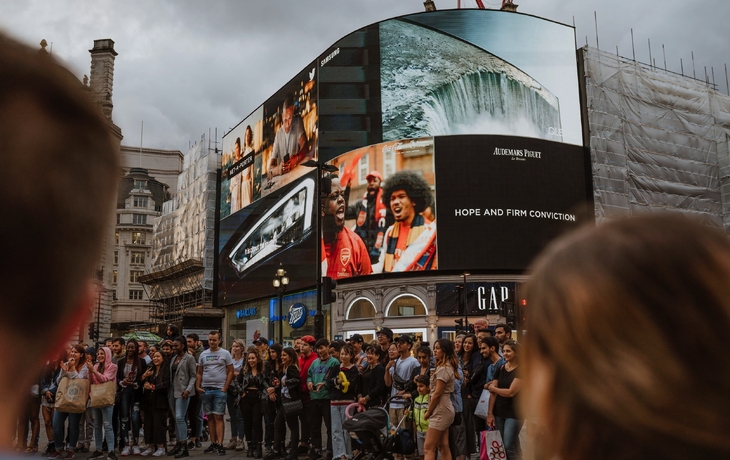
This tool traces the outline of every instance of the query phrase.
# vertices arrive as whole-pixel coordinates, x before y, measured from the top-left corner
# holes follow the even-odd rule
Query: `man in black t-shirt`
[[[379,327],[376,332],[376,336],[379,347],[378,352],[378,359],[380,363],[385,367],[389,362],[388,351],[393,339],[393,332],[390,328],[386,327]]]

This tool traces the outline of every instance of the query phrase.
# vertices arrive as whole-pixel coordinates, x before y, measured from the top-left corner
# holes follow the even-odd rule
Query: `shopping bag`
[[[70,379],[64,376],[60,382],[56,394],[55,410],[68,413],[81,413],[85,412],[89,395],[90,383],[88,379]]]
[[[117,385],[115,381],[110,381],[100,384],[92,384],[90,387],[90,407],[95,408],[101,408],[114,405],[116,393]]]
[[[506,454],[501,435],[499,431],[492,429],[485,431],[480,432],[480,460],[502,460],[506,459]]]
[[[489,401],[490,397],[490,392],[485,389],[482,392],[475,410],[474,415],[481,418],[486,420],[488,416]]]

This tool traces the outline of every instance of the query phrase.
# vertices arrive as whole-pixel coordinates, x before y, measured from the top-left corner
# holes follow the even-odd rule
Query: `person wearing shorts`
[[[220,331],[211,331],[208,338],[210,348],[202,352],[199,358],[196,379],[196,390],[201,396],[203,409],[208,416],[211,444],[204,452],[225,455],[225,450],[223,442],[225,432],[224,417],[226,409],[228,388],[233,378],[233,362],[231,354],[225,349],[220,348]]]

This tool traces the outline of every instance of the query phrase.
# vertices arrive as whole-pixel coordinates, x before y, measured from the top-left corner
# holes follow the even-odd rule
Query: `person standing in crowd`
[[[352,451],[349,433],[343,430],[342,425],[346,418],[346,408],[355,401],[355,396],[357,392],[357,382],[359,375],[359,370],[355,362],[355,351],[351,345],[345,343],[340,352],[340,363],[332,367],[327,377],[327,386],[331,393],[330,407],[331,411],[332,445],[333,453],[331,458],[345,460],[352,457]]]
[[[117,459],[114,449],[115,434],[114,433],[112,419],[114,404],[108,406],[92,409],[94,428],[94,432],[95,450],[89,458],[100,458],[104,456],[102,439],[106,439],[109,452],[108,459],[113,460]],[[86,364],[89,377],[91,384],[100,384],[108,382],[116,382],[118,366],[112,362],[112,353],[110,348],[106,347],[102,347],[97,352],[97,362],[95,366],[88,363]]]
[[[480,341],[486,334],[489,330],[489,324],[488,320],[484,317],[479,317],[473,320],[472,319],[472,324],[474,333]]]
[[[454,350],[458,358],[462,351],[463,338],[464,340],[465,335],[464,333],[460,333],[455,337],[454,344]]]
[[[384,377],[385,373],[385,369],[379,361],[378,354],[379,347],[368,345],[366,348],[366,358],[368,365],[366,369],[361,373],[360,379],[358,399],[358,402],[369,409],[373,407],[380,406],[383,402],[383,397],[385,394],[385,382]]]
[[[281,359],[281,353],[283,348],[281,344],[275,343],[268,348],[268,358],[264,360],[265,364],[264,369],[264,373],[270,386],[268,391],[273,392],[276,390],[271,385],[272,382],[281,378],[283,370]],[[274,427],[275,413],[277,406],[277,401],[267,397],[262,403],[262,411],[264,415],[264,421],[265,425],[264,436],[265,451],[267,454],[272,452],[272,447],[274,436]]]
[[[361,372],[367,365],[366,356],[363,347],[364,341],[363,337],[359,334],[354,334],[348,338],[348,342],[352,347],[355,353],[355,364]]]
[[[438,339],[434,345],[434,354],[436,361],[436,366],[430,380],[430,392],[429,407],[423,418],[430,421],[424,445],[424,456],[426,460],[435,460],[437,452],[442,460],[451,460],[452,456],[449,448],[448,429],[454,421],[454,410],[450,396],[453,392],[455,379],[458,378],[458,361],[454,351],[452,342],[447,339]]]
[[[455,376],[454,386],[454,390],[450,395],[451,402],[454,409],[454,420],[449,427],[448,432],[449,448],[452,454],[452,456],[460,460],[465,460],[468,454],[468,449],[466,440],[466,436],[463,413],[463,408],[462,387],[464,380],[463,367],[459,361],[457,372]]]
[[[18,443],[15,449],[27,455],[34,455],[38,450],[38,444],[40,432],[40,420],[39,418],[42,396],[40,392],[42,376],[39,374],[37,379],[30,389],[27,399],[27,404],[24,411],[22,411],[18,421]],[[30,434],[30,442],[27,441]]]
[[[376,339],[379,346],[381,350],[378,351],[379,361],[383,366],[385,368],[390,360],[388,354],[388,350],[392,342],[393,338],[393,333],[391,329],[387,327],[380,327],[376,329]]]
[[[245,342],[241,338],[237,338],[232,341],[231,350],[234,377],[233,384],[229,386],[227,394],[227,406],[230,419],[231,433],[231,438],[229,443],[224,447],[227,449],[234,449],[238,451],[244,451],[244,431],[242,414],[239,406],[236,401],[241,396],[241,389],[237,383],[237,379],[245,363]]]
[[[148,367],[142,377],[144,396],[143,400],[145,404],[144,414],[145,440],[148,447],[141,455],[146,456],[150,454],[155,457],[166,455],[165,439],[166,427],[165,421],[169,409],[168,394],[171,380],[169,363],[160,351],[156,351],[152,357],[152,365]]]
[[[436,229],[435,222],[431,222],[422,215],[423,211],[434,204],[430,187],[422,177],[413,171],[400,171],[389,177],[383,189],[383,202],[389,207],[396,222],[386,230],[379,260],[373,268],[373,273],[381,273],[430,270],[436,269]]]
[[[140,417],[140,405],[142,397],[142,377],[147,367],[145,361],[138,357],[138,342],[134,339],[130,339],[126,345],[127,354],[125,358],[117,361],[117,381],[121,387],[119,412],[121,421],[121,456],[129,456],[131,451],[135,456],[141,454],[138,442],[141,422]],[[130,421],[131,423],[132,439],[129,441]]]
[[[495,397],[490,398],[487,424],[496,427],[502,434],[507,460],[517,460],[520,449],[519,435],[524,419],[519,416],[519,408],[516,403],[516,396],[521,389],[522,383],[518,372],[519,362],[519,346],[517,342],[512,340],[507,340],[502,345],[502,350],[506,364],[497,369],[492,381],[487,383],[487,388]]]
[[[477,364],[472,371],[469,384],[471,388],[470,398],[467,400],[475,409],[481,397],[482,391],[487,389],[487,384],[493,380],[494,372],[507,362],[498,354],[499,344],[496,338],[492,337],[488,337],[480,341],[480,353],[481,359]],[[473,417],[474,429],[477,434],[483,431],[487,430],[486,419],[476,416]]]
[[[419,367],[415,368],[410,380],[417,384],[417,378],[421,376],[425,376],[430,379],[431,363],[432,352],[429,346],[420,345],[416,353],[416,358],[419,364]],[[411,397],[414,401],[418,394],[418,390],[411,391]]]
[[[113,339],[112,345],[111,350],[112,348],[113,357],[112,359],[114,364],[118,364],[118,361],[126,356],[126,343],[124,339],[119,337]]]
[[[253,345],[257,347],[259,351],[259,354],[264,362],[268,360],[268,356],[269,340],[262,336],[255,340],[254,339]]]
[[[225,455],[225,449],[223,445],[225,426],[223,418],[225,414],[226,398],[227,391],[233,377],[233,364],[231,355],[228,351],[220,347],[220,332],[214,330],[209,333],[208,338],[209,349],[202,352],[198,361],[196,380],[196,390],[201,396],[203,408],[208,416],[208,425],[210,430],[211,444],[204,452]]]
[[[168,324],[166,330],[165,335],[162,339],[159,344],[161,346],[164,342],[168,340],[173,341],[177,337],[180,335],[180,330],[178,326],[174,324]]]
[[[340,352],[344,343],[344,342],[336,340],[334,340],[329,343],[329,355],[334,358],[339,362],[340,360]]]
[[[246,441],[248,445],[247,457],[262,458],[263,419],[262,400],[266,397],[269,384],[268,379],[264,371],[264,364],[257,347],[251,345],[246,354],[246,363],[238,377],[238,385],[241,389],[242,393],[240,400],[240,409],[243,416],[243,422]]]
[[[500,355],[502,355],[502,349],[504,345],[507,341],[512,339],[512,332],[511,327],[504,323],[500,323],[495,326],[494,335],[499,342],[500,346]]]
[[[48,440],[48,444],[42,453],[43,456],[48,456],[55,450],[55,446],[53,430],[53,416],[55,408],[55,399],[58,382],[57,379],[61,371],[60,364],[66,360],[66,351],[61,351],[58,357],[47,362],[45,366],[41,380],[41,387],[40,392],[42,396],[41,404],[46,434]]]
[[[306,335],[301,338],[300,348],[299,365],[301,388],[301,399],[305,408],[299,416],[300,424],[300,444],[298,453],[303,455],[308,453],[307,444],[311,430],[307,414],[309,413],[311,400],[307,382],[308,374],[311,364],[317,359],[317,355],[312,351],[316,343],[316,339],[310,335]]]
[[[310,434],[313,451],[309,456],[308,460],[317,460],[323,457],[332,458],[331,412],[330,407],[330,392],[326,385],[325,379],[330,368],[338,364],[337,360],[329,355],[329,341],[323,338],[316,341],[316,349],[319,357],[313,361],[308,371],[307,384],[311,399],[309,408]],[[323,456],[321,429],[324,421],[327,436],[326,445],[326,452]]]
[[[149,367],[151,363],[151,357],[148,353],[148,346],[147,342],[143,340],[139,340],[138,342],[139,346],[139,357],[145,360],[146,363]]]
[[[286,460],[297,460],[297,447],[299,443],[299,422],[298,415],[294,414],[287,414],[283,407],[283,403],[289,403],[294,402],[300,399],[301,386],[298,365],[298,358],[296,352],[293,348],[284,348],[282,351],[282,366],[284,373],[278,381],[278,402],[275,421],[275,430],[274,443],[272,452],[265,457],[265,460],[272,460],[283,458]],[[284,457],[285,453],[285,436],[287,427],[289,428],[291,439],[291,451]]]
[[[202,400],[201,396],[196,390],[192,396],[188,408],[188,417],[190,424],[191,438],[188,444],[188,449],[191,450],[202,447],[200,439],[203,433]],[[195,333],[188,333],[186,339],[188,353],[194,357],[196,365],[199,361],[199,358],[204,349],[199,340],[199,336]]]
[[[411,349],[414,341],[410,335],[402,335],[395,339],[394,344],[398,353],[395,358],[392,357],[385,369],[385,385],[391,387],[389,413],[391,426],[398,426],[399,422],[407,415],[404,396],[411,393],[416,386],[412,378],[414,373],[420,366],[418,360],[411,355]],[[400,426],[405,429],[410,429],[410,420],[405,420]],[[393,457],[397,460],[404,457],[396,453]]]
[[[387,220],[387,208],[382,199],[382,193],[381,184],[383,179],[381,174],[377,171],[373,170],[366,176],[367,188],[362,200],[347,208],[347,219],[356,219],[356,225],[354,231],[361,239],[367,248],[371,264],[372,265],[376,264],[379,259],[385,231],[388,225]]]
[[[50,454],[48,458],[54,459],[60,456],[64,459],[71,459],[75,457],[76,447],[79,435],[79,425],[82,413],[69,413],[56,410],[53,418],[54,438],[59,443],[55,445],[55,451]],[[88,370],[86,365],[85,352],[85,348],[81,345],[74,345],[71,350],[68,361],[60,364],[61,370],[57,379],[58,385],[63,378],[73,379],[88,379]],[[68,429],[67,448],[63,456],[60,448],[65,438],[65,423],[68,418]]]
[[[171,454],[176,458],[181,458],[189,456],[187,441],[187,425],[185,419],[188,406],[195,391],[196,373],[196,364],[192,355],[187,352],[185,336],[178,336],[173,343],[174,354],[170,364],[170,374],[172,382],[172,394],[174,402],[174,414],[176,429],[176,437],[177,443],[175,448]]]
[[[119,141],[112,139],[109,123],[78,79],[47,53],[38,52],[0,34],[0,138],[2,142],[0,168],[6,178],[0,186],[0,209],[6,218],[0,229],[1,252],[0,270],[0,330],[6,343],[20,345],[21,351],[5,353],[0,363],[0,378],[3,386],[0,392],[0,447],[7,456],[12,449],[12,426],[25,403],[24,393],[34,384],[45,361],[63,341],[81,329],[98,298],[98,291],[90,276],[99,266],[99,259],[114,206],[119,175]],[[83,362],[76,354],[72,367],[64,362],[65,374],[84,374]],[[39,264],[42,259],[42,282],[39,287]]]
[[[458,355],[464,376],[464,380],[461,389],[461,397],[463,405],[462,418],[466,440],[466,446],[469,455],[477,453],[476,433],[474,423],[474,414],[479,398],[475,399],[471,397],[473,390],[471,378],[473,372],[475,368],[482,360],[477,343],[477,337],[472,334],[468,334],[464,339],[462,345],[462,353]]]
[[[77,452],[84,453],[88,453],[90,448],[94,433],[94,429],[93,414],[91,408],[87,407],[86,411],[82,415],[79,430],[79,439],[77,447]],[[85,351],[86,363],[93,365],[97,354],[96,348],[90,347],[86,347]]]
[[[429,401],[429,394],[430,376],[426,374],[422,374],[415,377],[417,395],[414,399],[414,403],[412,409],[412,416],[416,429],[416,436],[419,460],[424,460],[424,444],[429,424],[428,420],[424,417],[428,409]]]

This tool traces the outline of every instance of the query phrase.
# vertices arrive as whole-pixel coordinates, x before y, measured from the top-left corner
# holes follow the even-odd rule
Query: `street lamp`
[[[468,272],[462,273],[463,281],[463,289],[464,299],[463,303],[464,309],[464,326],[468,334],[469,329],[468,316],[468,304],[467,277],[471,274]]]
[[[315,196],[319,198],[315,206],[317,218],[315,219],[316,225],[316,234],[317,238],[316,245],[316,274],[317,278],[316,285],[317,294],[315,322],[315,335],[316,339],[320,339],[324,337],[324,314],[322,310],[322,278],[321,265],[322,256],[321,251],[322,243],[321,220],[322,216],[320,211],[323,198],[329,195],[331,191],[331,181],[327,178],[322,178],[322,172],[336,172],[340,170],[335,166],[326,164],[316,160],[311,159],[301,164],[304,166],[317,169],[316,191]]]
[[[283,294],[286,289],[286,287],[289,283],[289,279],[286,275],[286,271],[282,268],[281,263],[275,274],[275,277],[272,283],[278,294],[279,310],[279,340],[283,345]]]

